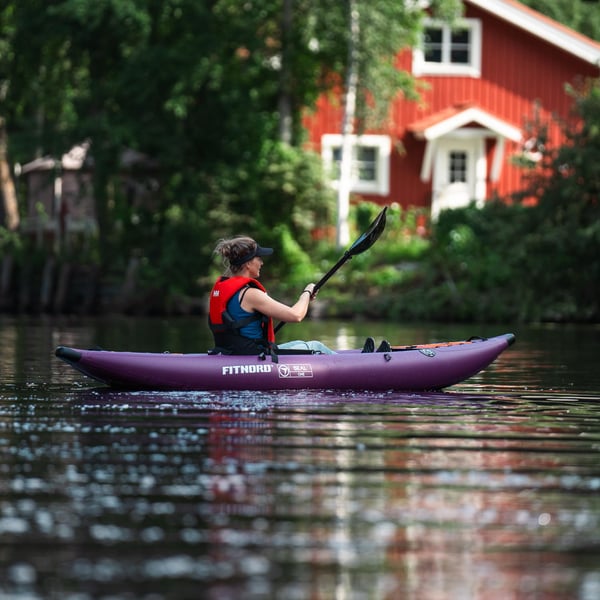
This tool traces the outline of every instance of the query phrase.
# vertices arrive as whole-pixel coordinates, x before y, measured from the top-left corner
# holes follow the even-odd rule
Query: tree
[[[10,231],[15,231],[18,227],[20,221],[19,216],[16,193],[7,154],[7,144],[4,120],[0,115],[0,194],[3,199],[3,207],[4,211],[6,228]]]
[[[562,124],[565,142],[557,148],[543,147],[540,164],[531,170],[527,187],[519,197],[537,198],[537,205],[530,210],[530,224],[525,237],[526,249],[522,254],[530,266],[529,283],[545,299],[545,303],[560,306],[555,312],[565,314],[569,320],[597,319],[600,293],[600,177],[597,167],[600,159],[600,79],[595,79],[568,90],[574,101],[572,117]]]
[[[337,0],[205,0],[27,0],[8,0],[2,13],[12,24],[8,50],[2,59],[9,87],[3,108],[12,159],[23,162],[38,154],[60,155],[74,144],[89,139],[95,167],[94,190],[104,262],[138,252],[146,265],[160,265],[166,282],[178,268],[183,282],[194,280],[192,270],[203,271],[210,259],[210,243],[216,235],[245,230],[268,238],[304,240],[317,215],[328,214],[329,193],[319,177],[314,154],[304,150],[303,116],[324,90],[339,94],[352,67],[346,53],[351,35],[346,4]],[[412,78],[395,68],[396,51],[415,42],[424,13],[423,3],[355,0],[361,22],[356,55],[356,130],[368,126],[371,118],[384,116],[389,102],[398,92],[413,98]],[[151,207],[132,206],[116,186],[121,151],[129,146],[158,160],[158,204]],[[439,0],[429,4],[441,16],[455,15],[459,0]]]
[[[8,147],[5,116],[0,112],[0,194],[6,228],[10,231],[16,230],[19,224],[19,214],[15,189],[8,157]],[[0,106],[4,105],[8,89],[9,81],[7,77],[7,68],[10,61],[12,52],[11,43],[14,31],[13,18],[13,6],[9,3],[0,10],[0,33]],[[2,223],[0,219],[0,228]]]
[[[540,148],[540,163],[530,167],[528,184],[525,190],[517,195],[517,199],[535,197],[547,220],[557,227],[567,227],[574,230],[597,227],[600,214],[600,175],[597,168],[600,157],[600,79],[586,81],[578,87],[568,87],[567,92],[573,99],[573,108],[569,119],[561,124],[565,140],[561,146],[555,148],[544,145]],[[544,123],[537,125],[544,130]],[[543,132],[539,137],[543,139]]]
[[[358,71],[360,24],[360,17],[355,0],[347,0],[349,17],[348,61],[347,68],[343,117],[341,126],[342,138],[337,206],[337,235],[336,240],[338,248],[347,246],[350,240],[348,220],[349,214],[349,201],[352,172],[352,163],[353,147],[351,135],[353,135],[356,106],[356,99],[358,83]]]

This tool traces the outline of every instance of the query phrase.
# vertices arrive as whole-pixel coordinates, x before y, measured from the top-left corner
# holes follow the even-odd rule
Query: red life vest
[[[263,339],[267,342],[274,343],[275,339],[273,320],[269,317],[257,312],[242,320],[234,321],[228,316],[227,309],[228,302],[245,287],[249,286],[257,288],[266,293],[266,290],[262,284],[253,278],[241,277],[220,277],[214,285],[210,295],[209,314],[209,326],[214,334],[216,346],[238,344],[236,339],[230,336],[234,333],[238,339],[244,337],[239,334],[239,328],[255,320],[262,320]]]

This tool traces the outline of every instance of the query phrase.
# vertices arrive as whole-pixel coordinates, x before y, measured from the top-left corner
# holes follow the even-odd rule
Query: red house
[[[429,85],[418,103],[398,99],[392,107],[393,126],[387,130],[370,131],[354,138],[354,173],[351,191],[365,199],[382,204],[397,203],[404,207],[420,207],[430,211],[433,219],[444,209],[461,207],[475,200],[479,205],[494,195],[503,196],[522,189],[524,171],[513,163],[518,156],[535,160],[536,143],[526,125],[536,117],[549,126],[549,144],[555,146],[561,142],[561,133],[556,117],[567,118],[573,101],[565,92],[565,85],[600,76],[600,44],[550,19],[514,0],[464,0],[464,16],[454,29],[436,20],[426,21],[420,47],[402,52],[398,57],[398,66]],[[319,99],[317,111],[305,120],[312,146],[321,152],[325,164],[333,174],[341,143],[342,109],[323,96]]]

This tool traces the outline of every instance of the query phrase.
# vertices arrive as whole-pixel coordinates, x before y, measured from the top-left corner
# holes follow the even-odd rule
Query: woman
[[[260,247],[257,242],[249,237],[242,236],[229,239],[220,240],[213,252],[222,256],[226,267],[225,273],[217,280],[210,295],[209,326],[214,335],[215,344],[214,353],[246,355],[269,352],[273,349],[295,349],[330,354],[335,353],[318,341],[303,342],[299,340],[275,346],[274,320],[286,322],[301,322],[307,314],[309,304],[313,297],[315,283],[307,283],[295,304],[288,306],[269,297],[265,289],[258,280],[263,262],[262,257],[273,254],[273,249]]]

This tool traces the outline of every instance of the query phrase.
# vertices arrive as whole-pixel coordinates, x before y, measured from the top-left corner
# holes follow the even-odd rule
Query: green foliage
[[[143,284],[166,295],[203,295],[222,266],[213,264],[212,251],[219,239],[244,234],[254,237],[263,245],[276,247],[276,257],[265,271],[268,278],[278,282],[277,289],[282,292],[293,291],[313,278],[312,261],[309,255],[312,245],[311,231],[316,227],[330,222],[333,200],[330,190],[322,184],[321,162],[315,154],[277,143],[267,143],[257,158],[249,163],[235,165],[217,164],[211,174],[190,172],[173,178],[165,187],[168,192],[164,208],[156,212],[140,206],[134,214],[125,212],[122,219],[123,227],[117,246],[128,249],[124,256],[137,255],[142,259]]]
[[[271,280],[275,274],[276,281],[269,285],[277,291],[277,295],[282,294],[294,300],[298,293],[306,284],[314,279],[314,266],[311,258],[308,254],[306,248],[301,246],[297,241],[286,224],[281,223],[274,230],[275,237],[273,242],[276,252],[275,256],[269,264],[267,269],[268,273],[266,278]]]
[[[297,0],[290,3],[290,22],[284,27],[281,0],[241,3],[237,0],[219,0],[209,3],[192,0],[31,0],[27,2],[8,0],[0,11],[0,62],[6,98],[2,109],[6,117],[13,161],[26,162],[39,152],[58,156],[83,139],[90,139],[94,161],[94,188],[100,231],[98,245],[104,265],[127,264],[129,254],[142,255],[154,282],[169,289],[183,289],[192,272],[193,255],[199,270],[205,267],[210,251],[195,252],[194,244],[243,230],[274,244],[281,239],[281,224],[301,248],[311,248],[310,230],[332,222],[331,195],[323,183],[318,157],[300,150],[303,139],[302,118],[323,89],[334,89],[345,76],[348,28],[347,3],[334,0]],[[361,66],[364,100],[368,91],[384,103],[399,91],[411,94],[411,78],[392,67],[396,51],[415,39],[424,10],[390,0],[375,3],[359,0],[362,21]],[[119,171],[119,154],[128,147],[152,156],[161,167],[156,176],[160,192],[157,203],[147,207],[131,206],[115,185]],[[292,137],[290,146],[279,143],[281,99],[289,101]],[[456,0],[438,0],[432,8],[453,14]]]
[[[499,202],[487,205],[481,210],[472,208],[442,213],[433,237],[430,269],[424,294],[425,304],[432,303],[440,317],[455,320],[556,321],[584,321],[597,319],[599,315],[598,297],[600,268],[599,239],[590,239],[584,231],[569,230],[549,223],[544,217],[545,209],[541,207],[508,206]]]
[[[21,250],[23,243],[21,238],[16,231],[12,231],[0,225],[0,258],[8,254],[17,253]]]
[[[319,156],[304,150],[302,119],[323,90],[336,90],[347,74],[348,3],[337,0],[293,0],[288,26],[284,25],[282,0],[263,0],[259,2],[178,0],[6,0],[0,9],[0,116],[6,120],[11,161],[26,162],[40,153],[59,156],[74,144],[90,139],[94,163],[94,191],[101,234],[83,252],[124,273],[131,256],[140,258],[142,283],[164,297],[203,294],[216,270],[211,253],[217,239],[246,232],[280,251],[266,273],[287,294],[326,271],[338,257],[334,247],[312,241],[312,231],[333,223],[333,197],[322,176]],[[549,185],[532,180],[532,190],[546,189],[536,210],[495,206],[442,216],[430,242],[416,233],[422,214],[390,207],[386,232],[373,248],[352,260],[320,295],[335,297],[340,311],[355,309],[374,316],[465,318],[516,316],[524,319],[593,314],[599,276],[595,252],[598,246],[598,91],[576,98],[587,127],[574,131],[569,143],[545,163],[555,174]],[[395,52],[415,41],[425,13],[420,2],[355,0],[361,17],[359,119],[363,125],[385,118],[388,101],[400,92],[411,99],[417,91],[409,75],[394,68]],[[129,147],[154,158],[158,166],[151,175],[158,192],[148,204],[133,204],[119,186],[119,155]],[[549,16],[571,18],[570,26],[592,27],[598,18],[579,2],[545,2],[562,11]],[[381,207],[362,202],[353,210],[354,236],[365,230]],[[460,14],[461,1],[439,0],[429,3],[433,15],[450,20]],[[289,104],[290,143],[281,142],[281,105]],[[511,297],[516,277],[531,283],[516,304]],[[2,235],[2,248],[16,244]],[[586,280],[576,263],[586,264]]]

